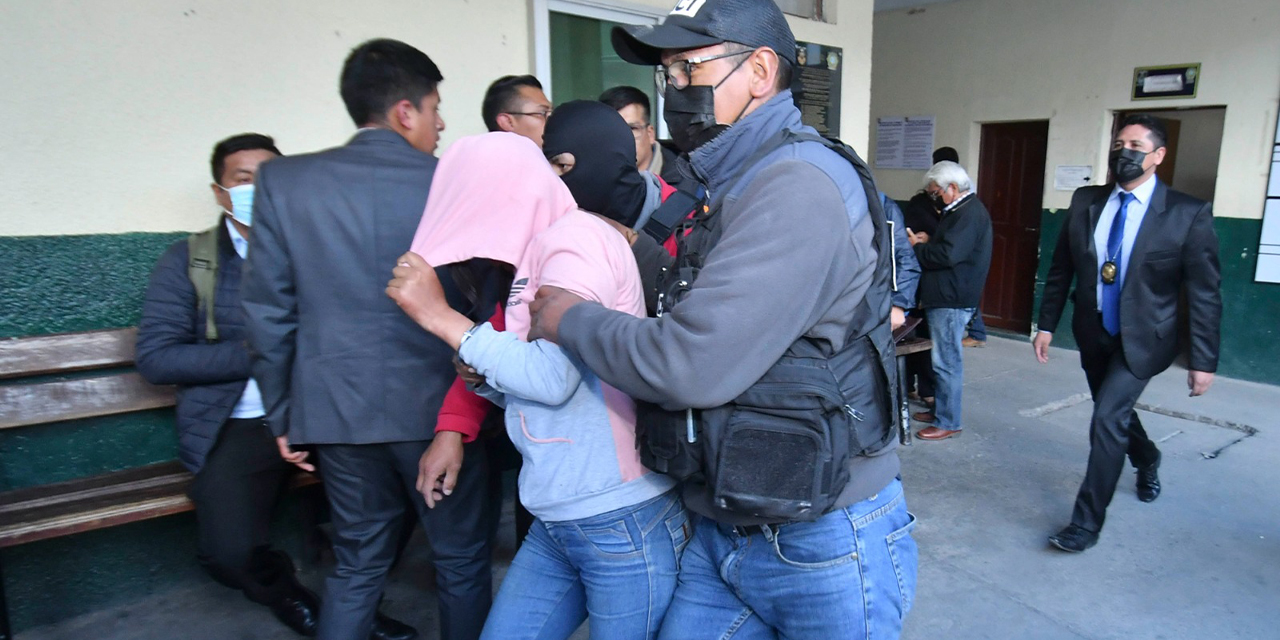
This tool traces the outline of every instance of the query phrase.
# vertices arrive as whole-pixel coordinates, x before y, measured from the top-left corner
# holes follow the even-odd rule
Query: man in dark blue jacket
[[[243,591],[249,600],[268,606],[283,623],[302,635],[314,635],[318,608],[317,596],[296,582],[292,560],[284,553],[271,547],[268,534],[272,508],[293,466],[281,459],[267,425],[257,384],[250,378],[250,359],[244,336],[244,315],[240,305],[240,280],[251,222],[254,179],[259,165],[280,155],[271,137],[243,133],[216,144],[212,157],[213,193],[224,215],[212,230],[174,243],[156,265],[148,285],[139,326],[136,361],[139,372],[152,383],[178,385],[177,418],[180,460],[196,476],[189,493],[197,508],[199,561],[218,582]],[[210,333],[208,309],[188,271],[216,263],[212,301],[214,333]],[[212,255],[202,256],[196,244],[205,240]]]

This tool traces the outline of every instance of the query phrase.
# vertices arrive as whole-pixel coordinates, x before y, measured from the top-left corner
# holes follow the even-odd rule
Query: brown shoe
[[[984,348],[987,341],[983,340],[978,340],[971,337],[966,337],[962,339],[962,343],[963,347]]]
[[[919,430],[916,434],[917,439],[933,441],[943,440],[961,435],[962,430],[949,430],[941,429],[935,426],[931,426]]]
[[[936,418],[934,413],[925,411],[927,412],[918,412],[911,415],[912,419],[917,420],[915,421],[930,423],[934,422]]]

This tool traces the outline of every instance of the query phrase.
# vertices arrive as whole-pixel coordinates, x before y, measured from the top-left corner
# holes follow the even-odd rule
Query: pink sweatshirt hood
[[[505,312],[506,328],[524,340],[530,328],[529,305],[541,285],[557,286],[611,309],[644,317],[643,291],[635,262],[627,241],[600,218],[580,210],[570,193],[533,142],[511,133],[491,133],[460,139],[443,155],[437,168],[425,211],[410,249],[435,266],[486,257],[515,266],[515,278]]]
[[[425,211],[410,248],[430,264],[436,266],[478,258],[488,258],[519,267],[532,239],[568,213],[578,208],[569,190],[554,172],[540,150],[532,141],[513,133],[495,132],[459,139],[443,154],[435,172]]]

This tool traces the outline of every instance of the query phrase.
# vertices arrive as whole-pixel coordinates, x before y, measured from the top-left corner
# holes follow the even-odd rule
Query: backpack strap
[[[204,309],[206,318],[205,337],[207,342],[214,343],[220,340],[215,320],[215,295],[217,282],[220,224],[211,228],[188,236],[189,259],[187,269],[188,276],[194,287],[197,297],[197,310]]]
[[[660,243],[665,242],[691,213],[695,212],[699,205],[705,198],[706,190],[699,184],[693,194],[679,189],[670,195],[652,214],[642,230]]]

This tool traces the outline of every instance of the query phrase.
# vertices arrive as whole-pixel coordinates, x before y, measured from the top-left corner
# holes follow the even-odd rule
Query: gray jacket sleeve
[[[287,433],[291,376],[296,349],[297,301],[290,254],[281,231],[281,225],[271,195],[270,165],[263,165],[257,175],[254,202],[254,224],[250,239],[250,247],[242,281],[242,301],[246,315],[246,327],[253,358],[253,377],[257,382],[261,393],[268,424],[276,436]]]
[[[892,239],[895,265],[895,287],[892,297],[892,305],[904,309],[915,308],[917,289],[920,276],[920,265],[907,237],[904,215],[896,202],[882,194],[881,199],[887,220],[892,222],[893,235]]]
[[[764,168],[737,199],[725,204],[722,236],[686,297],[662,318],[640,319],[592,304],[579,304],[565,315],[559,329],[561,343],[603,380],[634,397],[673,409],[720,406],[741,394],[778,360],[795,340],[806,333],[830,307],[833,287],[840,292],[848,280],[832,272],[838,252],[855,251],[845,206],[836,185],[815,166],[790,159]]]

